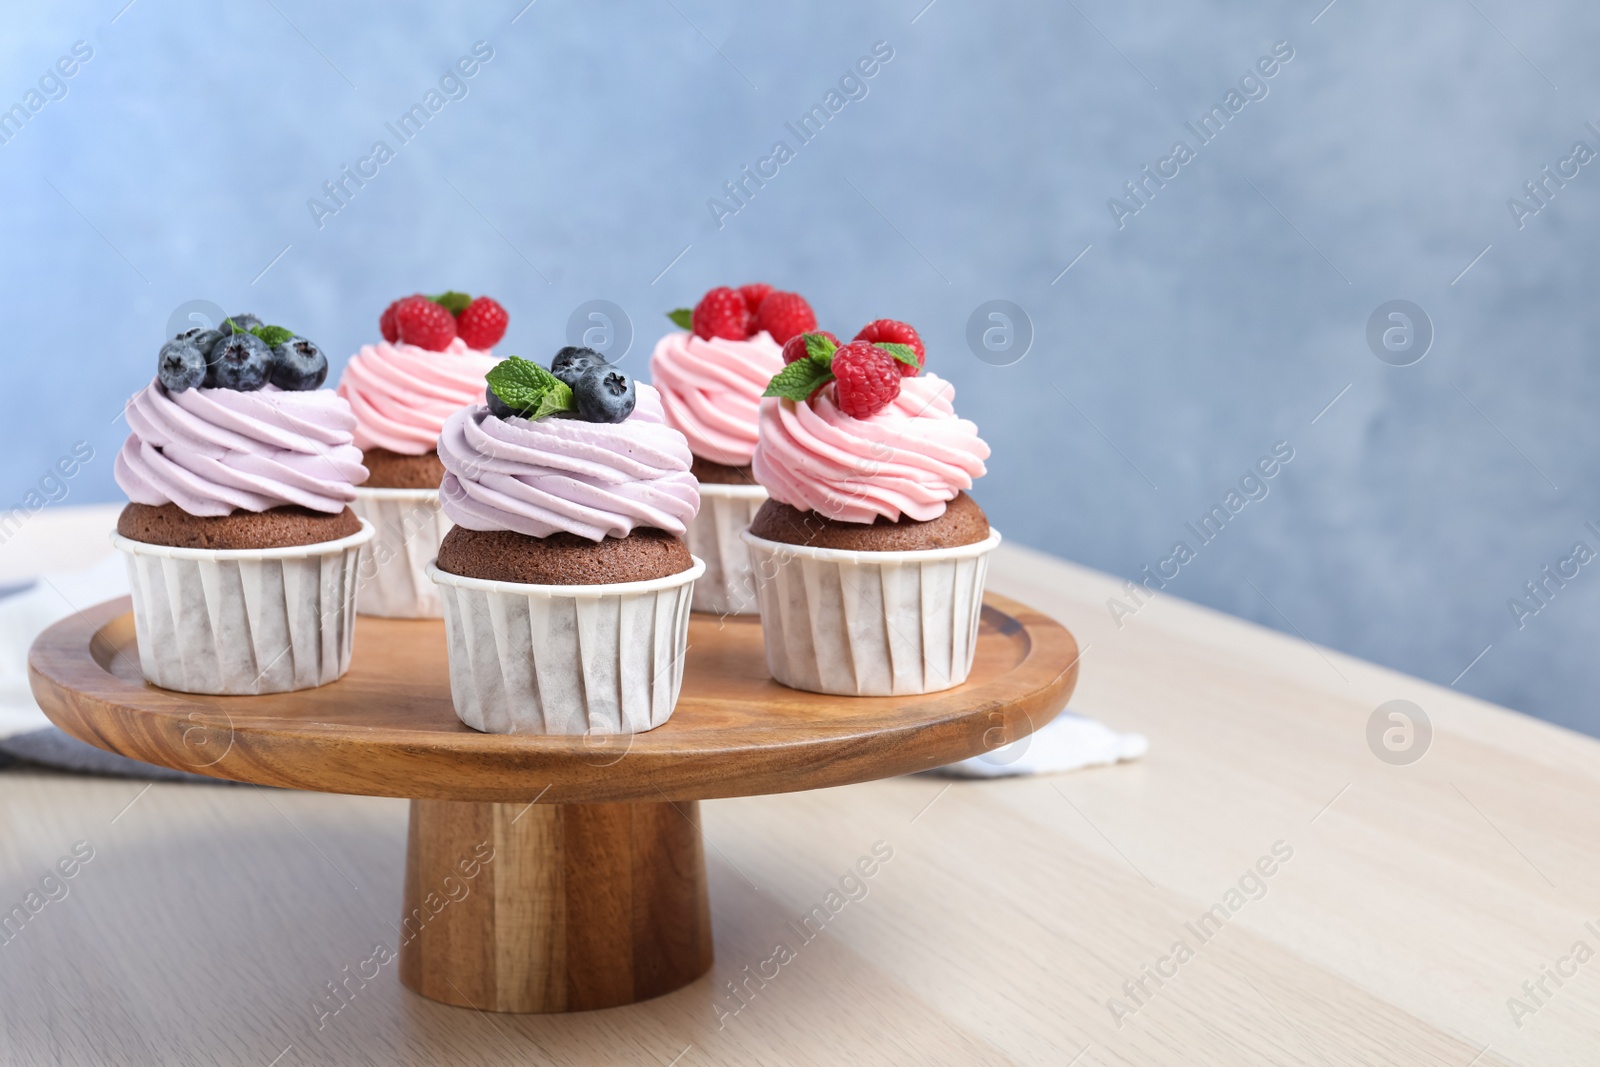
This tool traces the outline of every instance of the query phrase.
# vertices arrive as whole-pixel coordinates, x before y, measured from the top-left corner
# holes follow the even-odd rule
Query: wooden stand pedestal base
[[[433,1000],[489,1011],[554,1013],[627,1005],[678,989],[710,970],[714,954],[697,803],[638,802],[558,805],[411,800],[399,974],[406,987]]]
[[[486,1011],[563,1012],[625,1005],[680,989],[712,968],[712,937],[697,800],[833,787],[922,770],[985,752],[1026,735],[1065,707],[1077,677],[1078,646],[1063,626],[1033,610],[993,595],[986,597],[969,679],[951,690],[914,697],[833,697],[783,688],[768,675],[759,618],[692,616],[682,692],[668,724],[627,738],[620,753],[597,747],[588,735],[489,735],[466,728],[453,712],[443,622],[362,617],[348,675],[316,689],[260,696],[198,697],[152,687],[143,678],[129,599],[102,604],[56,623],[34,643],[28,664],[34,695],[54,723],[83,742],[162,766],[282,788],[412,798],[399,967],[402,983],[427,998]]]

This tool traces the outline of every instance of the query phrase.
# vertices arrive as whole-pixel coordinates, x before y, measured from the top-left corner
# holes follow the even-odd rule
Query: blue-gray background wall
[[[1600,572],[1586,566],[1520,627],[1506,602],[1581,541],[1598,550],[1600,454],[1593,364],[1600,166],[1584,166],[1519,226],[1506,202],[1583,140],[1598,150],[1600,8],[1570,0],[1340,0],[1266,4],[1112,0],[718,4],[700,0],[317,3],[310,0],[65,0],[13,8],[0,44],[0,107],[17,102],[81,40],[94,56],[0,148],[0,332],[4,347],[0,504],[20,500],[79,439],[97,454],[65,490],[69,502],[111,501],[121,400],[148,380],[171,312],[197,297],[294,326],[344,361],[394,296],[449,287],[497,295],[514,315],[504,352],[548,357],[579,304],[605,298],[627,309],[638,337],[623,364],[639,372],[668,310],[719,284],[764,280],[804,292],[836,333],[883,314],[912,321],[995,451],[978,496],[1009,538],[1127,577],[1169,556],[1178,539],[1198,550],[1167,591],[1598,734]],[[1120,229],[1107,201],[1160,159],[1280,41],[1294,57]],[[1391,298],[1419,304],[1436,333],[1425,359],[1404,368],[1380,362],[1366,341],[1367,318]],[[993,298],[1018,304],[1032,323],[1032,348],[981,361],[966,341],[971,312]],[[1185,530],[1280,441],[1294,457],[1209,545]],[[808,145],[786,130],[878,41],[894,56]],[[481,40],[494,56],[408,145],[386,129]],[[719,228],[706,202],[782,138],[796,156]],[[320,226],[306,202],[383,140],[395,157]]]

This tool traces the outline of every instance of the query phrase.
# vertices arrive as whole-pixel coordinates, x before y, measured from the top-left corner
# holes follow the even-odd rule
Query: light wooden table
[[[990,587],[1056,614],[1086,647],[1075,710],[1150,736],[1152,752],[1138,763],[1050,778],[954,783],[924,776],[801,794],[703,803],[718,961],[711,976],[642,1006],[565,1016],[487,1016],[430,1002],[401,989],[383,951],[396,945],[406,802],[219,786],[155,785],[12,770],[0,774],[0,912],[22,903],[80,840],[93,856],[0,949],[0,1063],[481,1064],[1255,1064],[1554,1065],[1600,1063],[1600,958],[1572,958],[1577,941],[1599,953],[1600,743],[1166,596],[1115,626],[1105,604],[1120,581],[1009,546],[995,557]],[[1432,744],[1420,762],[1392,766],[1368,748],[1368,719],[1382,702],[1411,699],[1431,718]],[[111,512],[56,515],[33,533],[64,566],[68,542],[100,552],[92,526]],[[795,933],[802,915],[833,902],[839,909],[809,942]],[[857,900],[827,896],[876,847],[873,877],[845,883]],[[0,547],[6,575],[26,572],[28,544]]]

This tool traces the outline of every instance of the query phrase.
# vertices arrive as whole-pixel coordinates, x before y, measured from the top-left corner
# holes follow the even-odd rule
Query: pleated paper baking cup
[[[977,638],[988,556],[1002,539],[997,531],[981,542],[949,549],[890,552],[852,551],[791,545],[762,539],[747,531],[744,535],[754,569],[768,667],[775,680],[792,688],[835,695],[877,696],[922,694],[948,689],[963,682],[970,671]]]
[[[438,489],[357,488],[352,510],[375,527],[376,535],[363,551],[360,567],[357,609],[361,614],[393,618],[442,618],[442,606],[438,590],[426,571],[437,555],[444,536],[454,524],[443,513]]]
[[[758,609],[749,551],[741,536],[769,495],[761,486],[700,483],[700,509],[687,531],[686,540],[691,553],[706,562],[705,575],[695,583],[692,610],[722,615],[755,614]]]
[[[581,735],[639,733],[661,726],[671,715],[681,688],[693,585],[706,568],[698,557],[687,571],[648,581],[595,585],[534,585],[464,577],[429,566],[428,574],[439,586],[443,603],[453,704],[459,719],[468,726],[483,732]]]
[[[371,524],[363,522],[360,532],[338,540],[307,545],[264,549],[210,550],[148,544],[113,534],[113,545],[126,555],[141,666],[147,680],[160,687],[194,694],[249,695],[300,690],[333,682],[348,670],[352,653],[359,550],[375,536]]]

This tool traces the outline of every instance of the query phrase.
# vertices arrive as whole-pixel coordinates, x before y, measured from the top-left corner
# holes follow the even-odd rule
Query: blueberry
[[[234,333],[220,341],[213,349],[207,377],[218,387],[240,391],[255,391],[265,386],[273,362],[272,350],[262,341],[250,333]]]
[[[518,410],[511,407],[496,394],[492,388],[488,388],[485,393],[486,401],[489,411],[494,416],[502,419],[521,414]]]
[[[200,327],[194,327],[183,331],[176,336],[175,340],[187,341],[195,345],[203,355],[209,359],[211,350],[215,344],[223,335],[221,331],[217,329]]]
[[[590,423],[620,423],[629,417],[635,408],[636,392],[632,379],[602,362],[599,366],[588,367],[572,387],[579,418]]]
[[[205,378],[207,369],[206,359],[198,346],[180,337],[168,342],[161,348],[158,359],[158,379],[170,392],[178,393],[200,386]]]
[[[272,360],[269,378],[272,384],[289,391],[310,391],[320,388],[326,379],[329,370],[326,356],[316,345],[303,337],[294,336],[271,349]]]
[[[237,325],[240,332],[247,332],[253,328],[264,325],[258,317],[252,314],[246,313],[232,316],[217,327],[223,336],[234,334],[233,324]]]
[[[575,389],[579,379],[588,371],[597,367],[607,367],[607,362],[601,354],[590,348],[569,346],[561,349],[552,360],[551,373],[570,387]]]

